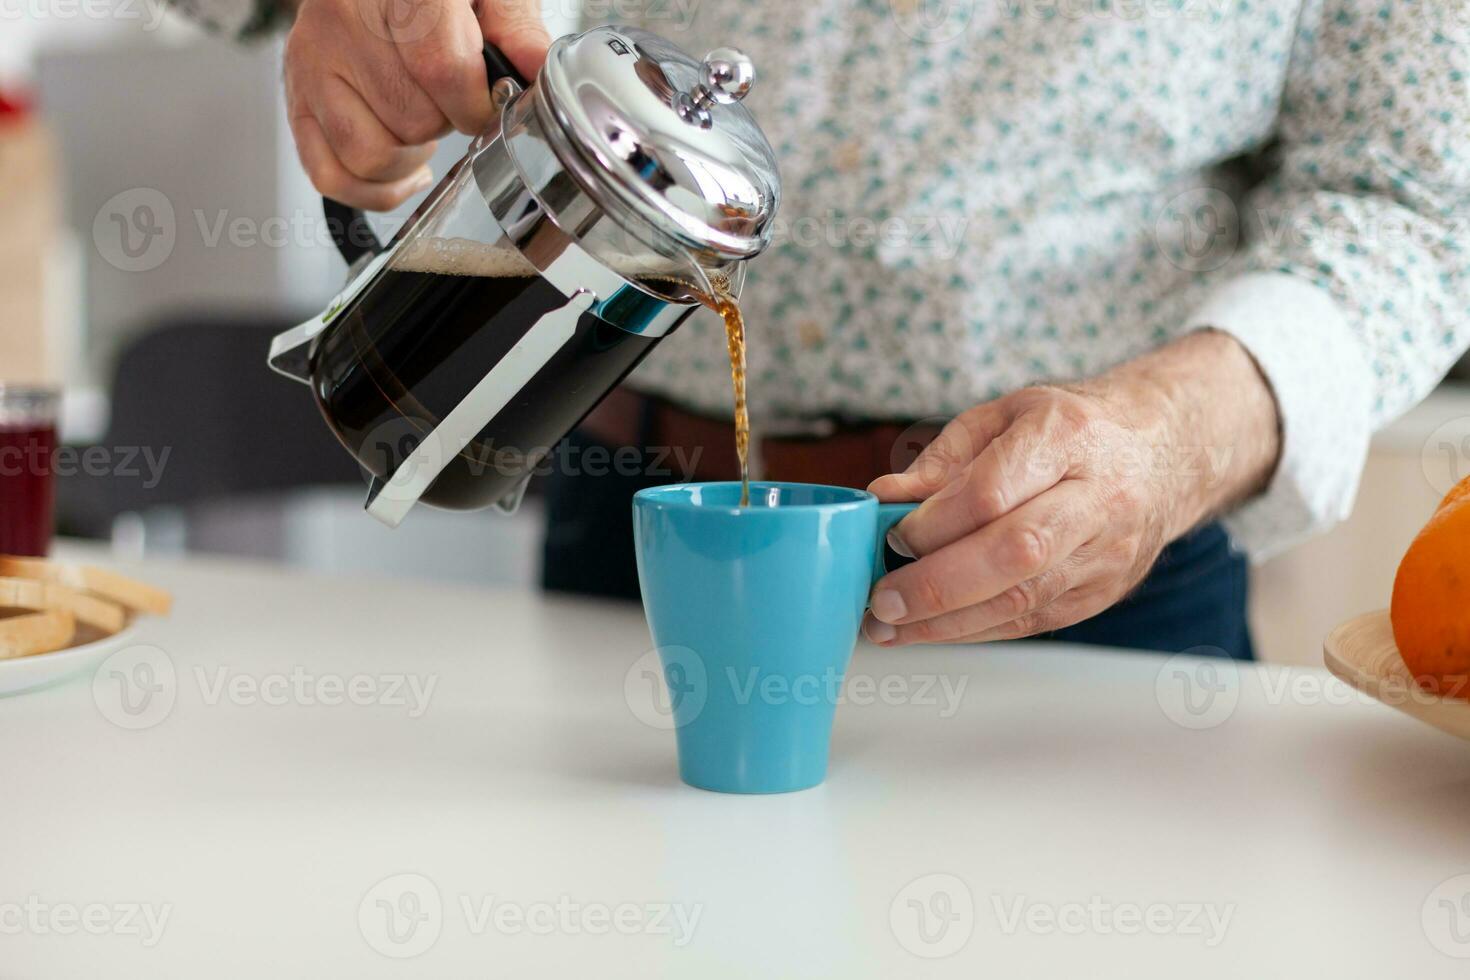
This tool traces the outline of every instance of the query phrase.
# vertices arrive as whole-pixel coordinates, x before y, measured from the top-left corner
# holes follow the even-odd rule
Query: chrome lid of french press
[[[633,28],[603,27],[558,40],[550,50],[538,86],[539,107],[555,121],[548,134],[559,138],[558,155],[590,195],[632,231],[651,230],[665,254],[677,249],[707,257],[709,266],[754,257],[769,244],[780,195],[780,179],[774,151],[742,101],[756,79],[752,62],[737,50],[720,47],[698,61],[662,37]]]

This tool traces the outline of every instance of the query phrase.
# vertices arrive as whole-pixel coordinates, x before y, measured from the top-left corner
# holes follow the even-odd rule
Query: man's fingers
[[[1053,632],[1082,622],[1102,612],[1111,605],[1112,600],[1104,598],[1104,593],[1098,590],[1073,590],[1043,609],[984,631],[952,641],[956,643],[979,643],[1008,641]]]
[[[345,80],[334,76],[325,80],[314,92],[312,112],[335,157],[352,176],[374,183],[393,182],[417,173],[433,155],[435,144],[431,142],[415,146],[406,146],[386,128],[360,96]]]
[[[1062,562],[1102,530],[1106,515],[1090,485],[1078,480],[1064,480],[1060,484],[962,539],[884,577],[875,586],[871,604],[874,617],[891,625],[904,625],[952,612],[991,599],[1016,585],[1036,577]]]
[[[1056,485],[1067,474],[1067,461],[1061,448],[1047,444],[1046,433],[1023,415],[1001,434],[990,441],[980,453],[944,491],[931,496],[894,528],[893,535],[904,546],[899,550],[917,558],[928,555],[985,526]]]
[[[385,0],[390,9],[395,5],[406,5],[416,11],[407,17],[402,27],[392,29],[403,67],[453,128],[463,133],[473,135],[480,133],[491,120],[491,105],[482,52],[484,43],[482,30],[473,10],[461,0]]]
[[[905,502],[926,500],[945,489],[1008,424],[1009,416],[1000,402],[993,402],[965,413],[951,420],[903,473],[885,475],[872,482],[867,489],[884,502]]]
[[[1039,575],[1010,587],[998,595],[963,609],[906,625],[894,626],[882,622],[869,615],[864,621],[864,630],[870,640],[885,645],[901,645],[917,643],[954,643],[1017,620],[1038,615],[1070,590],[1078,562],[1073,558],[1061,562]]]
[[[317,119],[309,113],[302,112],[291,115],[290,124],[302,165],[319,193],[354,207],[378,211],[390,210],[417,192],[427,188],[433,181],[427,165],[396,181],[376,182],[362,179],[351,174],[337,158],[326,138]]]
[[[476,10],[484,38],[494,44],[528,80],[534,79],[544,61],[551,39],[542,19],[540,4],[531,0],[477,0]]]

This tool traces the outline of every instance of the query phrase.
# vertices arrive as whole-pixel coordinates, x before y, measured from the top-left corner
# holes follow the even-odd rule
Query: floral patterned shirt
[[[758,68],[749,103],[778,152],[784,192],[776,244],[752,265],[742,299],[749,325],[750,396],[756,420],[819,415],[896,419],[947,416],[1031,382],[1083,378],[1204,324],[1232,332],[1252,352],[1277,392],[1285,451],[1272,487],[1228,520],[1237,542],[1260,557],[1347,516],[1373,431],[1423,398],[1470,344],[1470,3],[1465,0],[947,0],[749,0],[702,4],[681,31],[677,6],[645,23],[695,54],[724,43],[745,48]],[[720,323],[709,317],[683,326],[637,372],[636,384],[715,415],[729,410]]]
[[[757,426],[817,417],[900,420],[946,417],[1030,382],[1080,379],[1203,325],[1231,332],[1251,351],[1275,390],[1283,423],[1283,458],[1270,488],[1227,519],[1238,544],[1260,557],[1346,517],[1373,432],[1424,397],[1470,344],[1470,0],[708,0],[643,0],[638,22],[696,55],[721,44],[744,48],[758,69],[748,104],[778,152],[784,193],[773,247],[752,263],[742,299],[747,318],[751,409]],[[711,315],[686,323],[633,375],[636,386],[714,416],[728,414],[731,392],[721,324]]]

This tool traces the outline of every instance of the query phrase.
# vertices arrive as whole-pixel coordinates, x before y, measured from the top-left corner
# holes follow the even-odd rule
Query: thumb
[[[495,45],[528,80],[534,80],[545,58],[551,39],[543,21],[539,0],[476,0],[475,9],[484,39]]]

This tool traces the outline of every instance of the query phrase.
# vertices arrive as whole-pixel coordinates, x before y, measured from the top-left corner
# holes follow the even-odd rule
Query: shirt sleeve
[[[1381,3],[1377,0],[1328,0],[1308,4],[1295,41],[1276,131],[1275,169],[1245,200],[1240,216],[1245,252],[1185,326],[1218,328],[1233,335],[1250,351],[1275,392],[1282,426],[1283,455],[1269,488],[1225,519],[1237,545],[1259,561],[1345,518],[1351,510],[1372,433],[1424,398],[1470,344],[1470,9],[1460,2]]]
[[[171,8],[187,18],[212,31],[241,40],[249,40],[269,35],[289,25],[292,20],[290,10],[284,0],[167,0]]]

